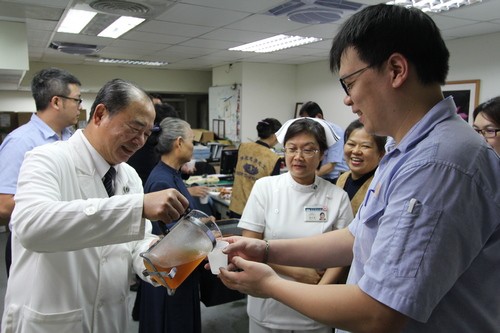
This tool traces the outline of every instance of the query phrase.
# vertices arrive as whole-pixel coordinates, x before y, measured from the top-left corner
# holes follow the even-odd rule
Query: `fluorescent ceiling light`
[[[421,10],[425,12],[437,12],[446,11],[463,6],[471,5],[475,3],[482,2],[482,0],[396,0],[392,1],[386,2],[386,4],[393,5],[398,5],[408,7],[414,7]]]
[[[136,60],[118,59],[102,58],[98,61],[102,63],[119,64],[139,65],[150,66],[161,66],[169,64],[167,62],[155,61],[148,61]]]
[[[229,49],[229,50],[234,51],[254,52],[259,53],[267,53],[311,43],[323,40],[320,38],[310,37],[292,36],[282,35],[278,35],[273,37],[268,38]]]
[[[145,20],[144,18],[139,18],[127,16],[122,16],[119,18],[110,25],[100,33],[97,35],[100,37],[104,37],[117,38],[123,34],[134,28]]]
[[[77,34],[81,32],[84,27],[88,24],[97,13],[89,11],[82,10],[70,9],[59,27],[57,31],[60,32]]]

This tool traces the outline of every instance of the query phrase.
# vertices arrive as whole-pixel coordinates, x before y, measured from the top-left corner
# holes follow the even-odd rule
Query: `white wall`
[[[350,122],[358,117],[352,113],[350,108],[346,106],[343,102],[345,94],[338,80],[338,76],[330,71],[328,61],[322,61],[298,66],[297,81],[297,102],[302,102],[313,101],[317,103],[323,111],[325,119],[329,121],[337,124],[345,128]]]
[[[296,99],[296,65],[275,65],[255,63],[243,63],[242,102],[242,141],[248,141],[249,138],[255,140],[257,139],[256,124],[264,118],[270,117],[278,119],[282,123],[293,117]]]
[[[242,63],[236,63],[228,65],[222,66],[217,67],[212,70],[212,86],[226,86],[231,85],[235,83],[240,84],[242,83],[243,68]]]
[[[480,86],[479,103],[483,102],[493,97],[500,95],[500,33],[491,34],[454,40],[447,42],[450,53],[450,69],[448,77],[448,81],[454,81],[480,79]]]
[[[98,65],[75,65],[32,62],[29,70],[24,77],[18,90],[13,91],[9,90],[0,90],[0,111],[31,112],[36,111],[35,104],[31,95],[30,87],[31,81],[35,73],[44,68],[51,67],[57,67],[67,70],[78,78],[82,83],[82,89],[83,108],[89,111],[97,93],[104,83],[114,78],[120,78],[129,80],[134,82],[147,91],[175,93],[207,93],[212,79],[212,73],[208,71],[187,71],[160,69],[155,69],[133,68]]]
[[[242,113],[241,118],[241,138],[242,142],[252,141],[257,139],[256,125],[258,121],[268,117],[277,118],[281,123],[293,117],[294,110],[296,99],[296,76],[297,66],[293,65],[284,65],[253,63],[236,63],[231,66],[221,66],[213,69],[213,86],[219,86],[230,85],[234,83],[239,83],[242,85],[241,104]]]
[[[34,74],[40,70],[52,66],[68,70],[82,82],[82,91],[95,93],[108,81],[115,78],[119,78],[133,81],[147,91],[152,91],[176,93],[206,93],[211,82],[212,75],[211,71],[173,70],[158,68],[158,69],[96,65],[78,65],[56,64],[33,62],[30,65],[30,69],[21,83],[22,88],[28,89]]]
[[[4,111],[25,112],[36,112],[36,107],[30,91],[0,91],[0,112]],[[83,109],[90,111],[91,106],[96,96],[96,93],[83,93],[81,98],[83,99],[82,105]]]

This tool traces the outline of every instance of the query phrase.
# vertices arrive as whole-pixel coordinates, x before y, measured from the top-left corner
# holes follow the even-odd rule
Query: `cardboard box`
[[[214,132],[203,129],[193,129],[194,136],[194,140],[201,143],[206,143],[214,140],[215,139],[215,135]]]

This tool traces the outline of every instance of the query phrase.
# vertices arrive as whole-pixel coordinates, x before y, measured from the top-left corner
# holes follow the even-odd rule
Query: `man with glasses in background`
[[[31,117],[30,121],[8,134],[0,147],[0,218],[10,219],[13,209],[19,170],[23,161],[25,153],[37,146],[61,140],[68,140],[72,133],[68,127],[77,124],[81,110],[82,99],[80,93],[81,82],[75,76],[64,70],[56,68],[48,68],[40,71],[34,75],[31,85],[32,95],[35,101],[37,111]],[[6,246],[6,271],[9,276],[11,260],[11,236],[9,235]]]

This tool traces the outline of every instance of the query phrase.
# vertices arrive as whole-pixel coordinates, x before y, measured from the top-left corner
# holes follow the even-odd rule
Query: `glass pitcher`
[[[197,210],[191,210],[188,214],[184,216],[171,228],[170,232],[146,251],[139,255],[144,258],[146,269],[143,273],[146,276],[150,276],[156,282],[167,288],[169,295],[173,295],[178,287],[191,273],[212,250],[216,244],[216,239],[222,236],[220,229],[205,213]]]

